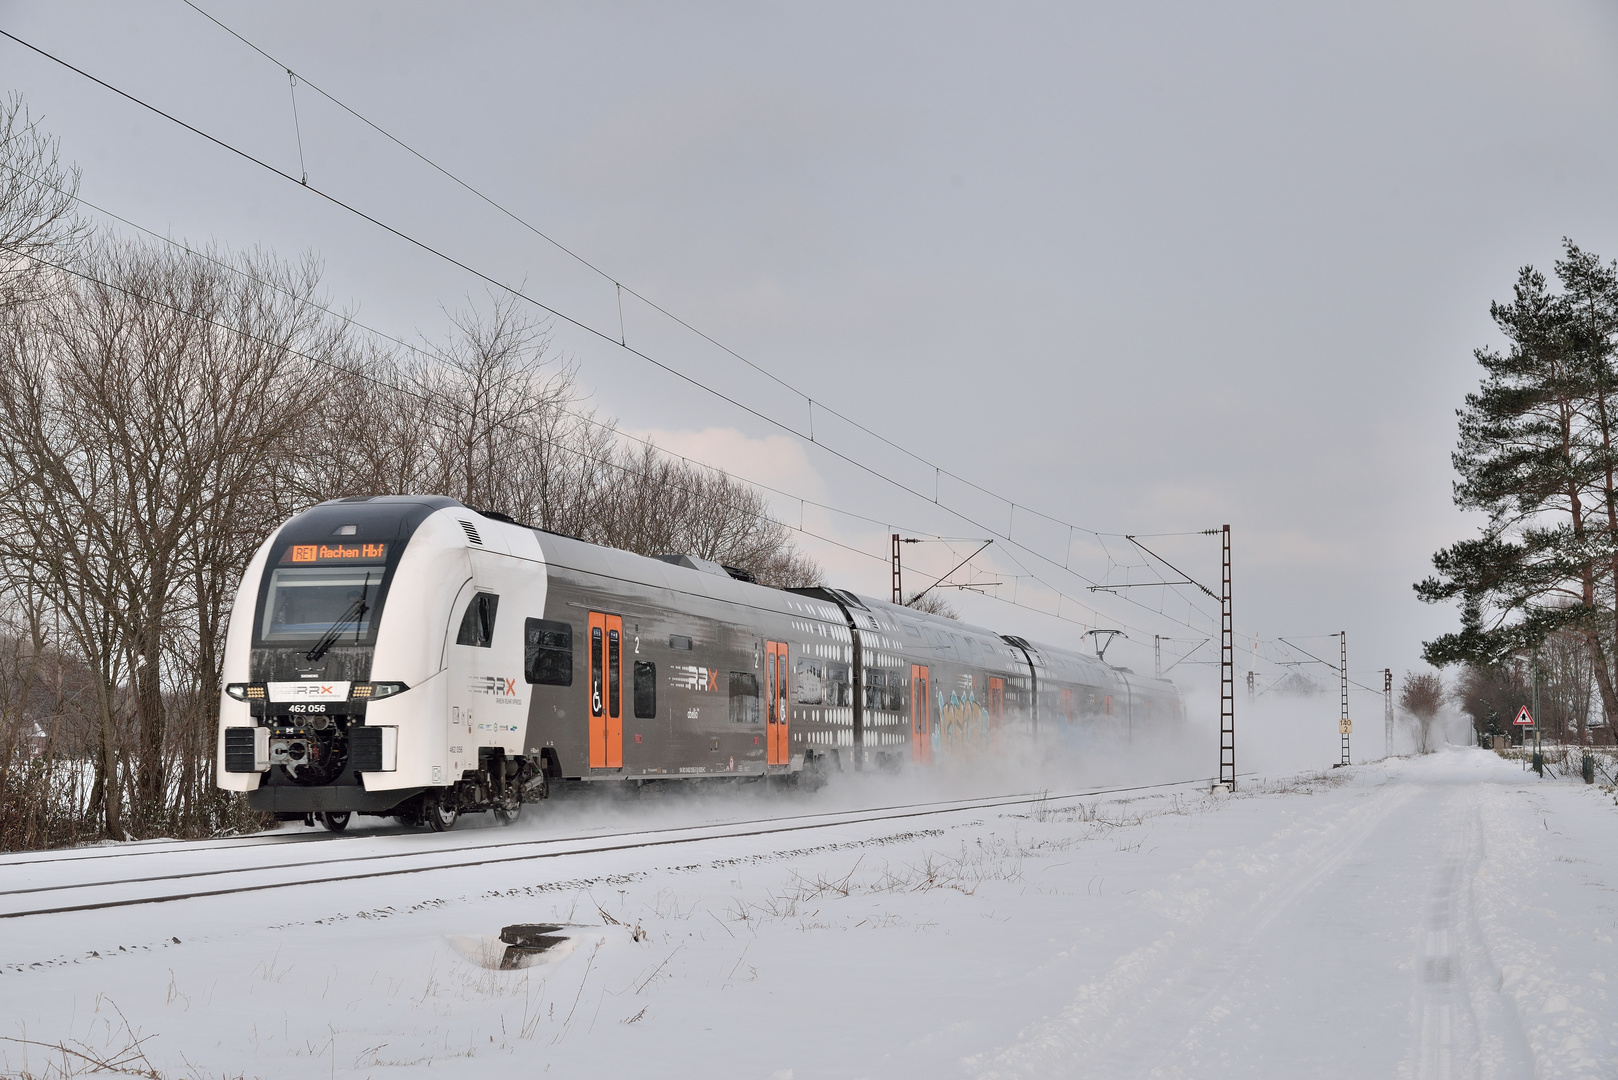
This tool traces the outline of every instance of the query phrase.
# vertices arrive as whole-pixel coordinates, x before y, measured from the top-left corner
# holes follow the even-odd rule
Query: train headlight
[[[352,689],[352,698],[357,700],[386,698],[404,692],[408,689],[407,684],[399,682],[356,683]]]
[[[239,701],[261,701],[266,700],[266,688],[263,684],[241,683],[230,683],[225,688],[226,693],[232,698]]]

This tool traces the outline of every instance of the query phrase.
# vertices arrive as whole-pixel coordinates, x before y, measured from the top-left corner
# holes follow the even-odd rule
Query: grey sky
[[[1409,591],[1434,549],[1472,528],[1449,504],[1453,409],[1476,380],[1470,349],[1494,340],[1486,310],[1526,261],[1548,268],[1563,234],[1608,257],[1618,255],[1614,186],[1618,13],[1597,1],[1336,4],[760,5],[241,4],[198,0],[226,23],[631,286],[787,380],[949,469],[1024,505],[1100,531],[1151,533],[1234,525],[1237,629],[1265,638],[1348,630],[1354,670],[1415,665],[1421,639],[1453,625],[1454,612],[1422,607]],[[143,225],[196,241],[321,253],[332,295],[391,332],[442,332],[440,304],[484,294],[479,283],[2,40],[0,67],[85,169],[84,195]],[[146,4],[0,4],[0,26],[286,169],[300,170],[286,76],[177,1]],[[297,102],[310,182],[613,334],[619,320],[612,286],[451,186],[303,88]],[[555,337],[603,411],[713,464],[904,527],[969,538],[983,531],[867,477],[587,335],[558,326]],[[805,406],[632,301],[624,309],[628,341],[801,429]],[[1064,616],[1133,628],[1109,658],[1151,669],[1151,635],[1200,636],[1015,549],[1024,567],[1065,591]],[[885,529],[809,510],[804,523],[875,557],[805,540],[841,584],[885,594]],[[1012,535],[1095,579],[1109,570],[1093,543],[1022,515]],[[933,490],[932,472],[816,417],[817,436],[913,486]],[[1080,627],[968,596],[968,617],[1074,644]],[[1218,548],[1209,538],[1163,538],[1162,553],[1216,585]],[[1008,509],[945,484],[942,497],[1003,532]],[[915,552],[915,581],[959,558],[931,544]],[[1021,572],[1005,557],[984,556],[974,567],[996,581]],[[1048,606],[1025,577],[1017,599]],[[1156,608],[1157,590],[1135,589],[1131,599]]]

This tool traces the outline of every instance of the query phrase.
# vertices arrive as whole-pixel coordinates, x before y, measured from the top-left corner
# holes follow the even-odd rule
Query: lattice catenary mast
[[[892,603],[896,605],[903,605],[901,582],[901,537],[899,533],[892,533]]]
[[[1387,668],[1384,673],[1385,677],[1385,756],[1391,757],[1393,736],[1394,720],[1392,689],[1393,682],[1391,668]]]
[[[1222,528],[1222,543],[1223,547],[1221,601],[1221,716],[1219,784],[1234,793],[1236,779],[1234,725],[1234,697],[1233,626],[1231,608],[1231,547],[1230,526],[1226,523]]]
[[[1350,740],[1351,724],[1349,713],[1348,680],[1346,631],[1340,631],[1340,649],[1341,703],[1340,721],[1341,753],[1340,766],[1347,766],[1350,762]]]

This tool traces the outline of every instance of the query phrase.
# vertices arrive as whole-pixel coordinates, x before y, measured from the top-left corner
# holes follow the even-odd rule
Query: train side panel
[[[799,724],[823,729],[837,722],[821,714],[810,718],[792,708],[793,670],[806,653],[847,646],[848,634],[831,605],[810,605],[787,593],[763,589],[705,572],[547,535],[542,537],[550,580],[543,630],[554,638],[559,669],[562,642],[567,642],[566,678],[538,687],[528,710],[525,753],[546,760],[554,775],[571,779],[647,779],[783,773],[802,769],[805,755],[794,740]],[[592,656],[596,625],[622,632],[616,699],[619,715],[594,716],[595,694],[605,692],[602,712],[610,715],[614,701],[610,655]],[[607,726],[621,741],[621,755],[603,757],[591,723]]]

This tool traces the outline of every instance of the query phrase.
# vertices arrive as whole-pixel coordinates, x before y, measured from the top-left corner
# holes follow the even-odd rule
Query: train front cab
[[[446,828],[462,805],[473,809],[479,801],[440,798],[463,781],[488,807],[489,783],[479,773],[499,761],[501,782],[520,754],[527,687],[522,675],[524,610],[543,610],[546,573],[530,531],[489,520],[446,498],[382,497],[322,504],[292,519],[258,551],[244,575],[226,641],[219,749],[219,787],[247,792],[250,807],[291,819],[319,814],[331,827],[343,827],[350,813],[397,813]]]

